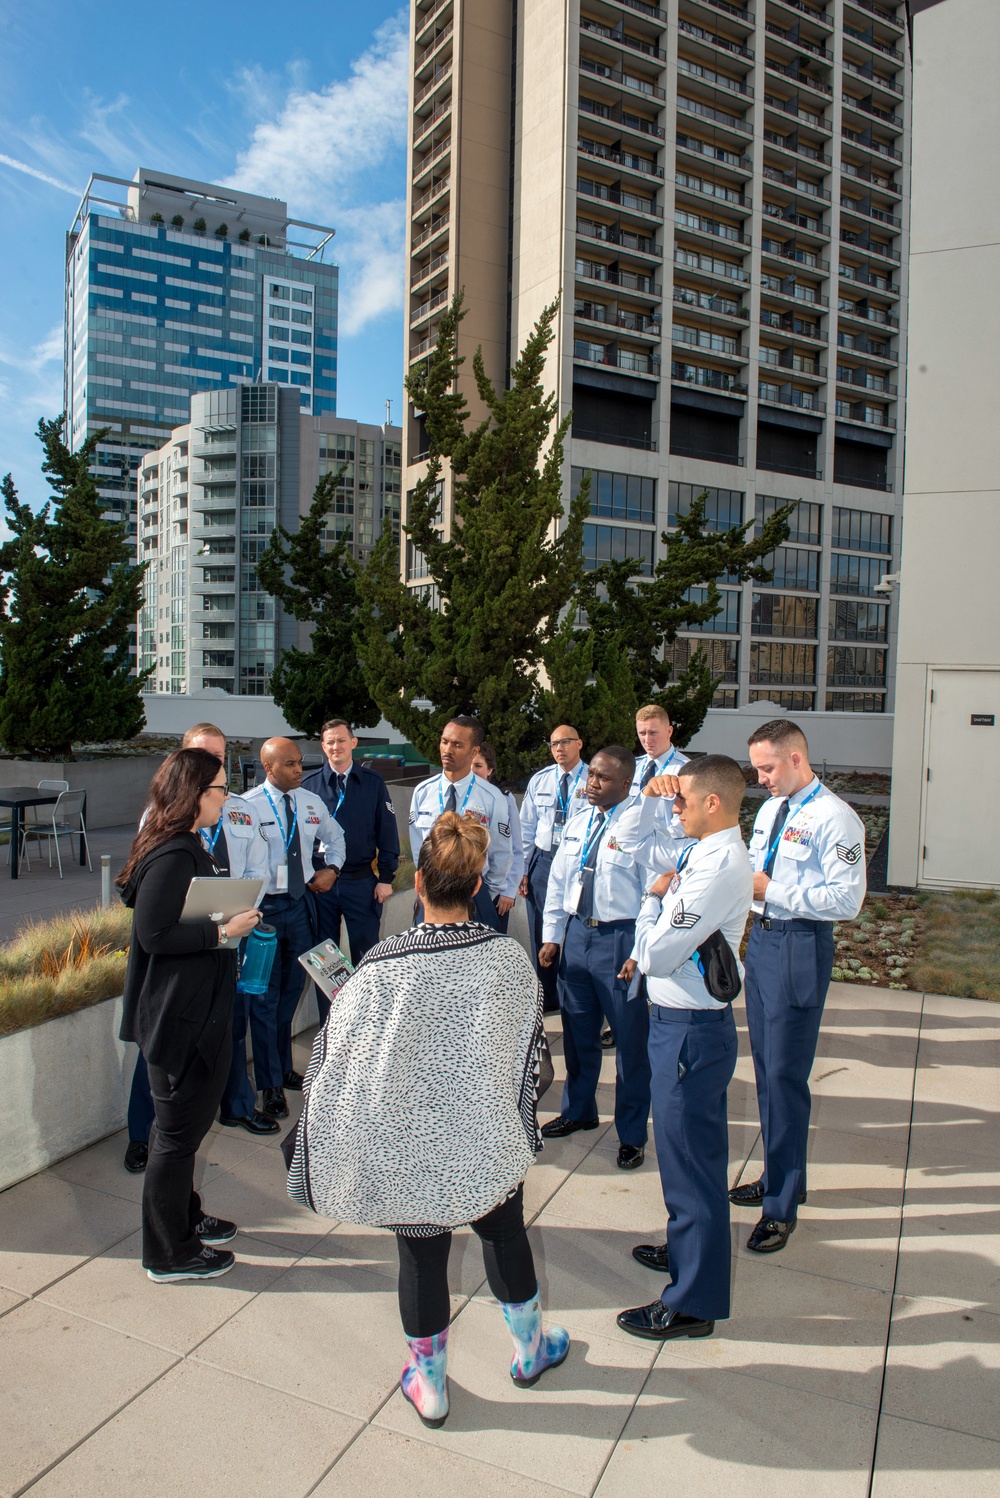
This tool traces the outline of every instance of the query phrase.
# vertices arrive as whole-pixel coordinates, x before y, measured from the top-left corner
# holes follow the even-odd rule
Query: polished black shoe
[[[636,1169],[642,1165],[645,1157],[644,1147],[636,1147],[621,1143],[617,1156],[617,1167],[624,1170]]]
[[[609,1028],[603,1031],[601,1035],[601,1043],[602,1049],[607,1050],[614,1049],[616,1045],[615,1039],[612,1030]]]
[[[196,1225],[193,1231],[203,1244],[214,1246],[226,1243],[237,1235],[238,1227],[234,1222],[205,1215]]]
[[[739,1206],[762,1206],[764,1196],[762,1180],[757,1181],[734,1187],[728,1192],[730,1203]],[[799,1197],[799,1204],[805,1204],[807,1200],[807,1192],[802,1192]]]
[[[663,1245],[639,1244],[632,1249],[632,1256],[643,1266],[662,1273],[669,1273],[668,1246],[665,1242]]]
[[[543,1003],[543,1013],[547,1015],[560,1013],[560,1006],[557,1000]]]
[[[617,1316],[617,1325],[634,1336],[654,1340],[665,1340],[673,1338],[710,1336],[714,1331],[716,1322],[691,1316],[672,1310],[659,1300],[648,1305],[624,1311]]]
[[[261,1112],[273,1118],[280,1119],[288,1117],[289,1111],[283,1090],[279,1088],[267,1088],[263,1090]]]
[[[542,1126],[540,1132],[544,1138],[561,1138],[582,1130],[589,1131],[597,1128],[600,1122],[598,1118],[581,1121],[570,1119],[562,1115],[558,1116]]]
[[[283,1085],[285,1089],[295,1091],[301,1091],[303,1084],[303,1075],[295,1070],[291,1070],[283,1076]]]
[[[201,1252],[183,1263],[167,1269],[157,1269],[147,1268],[147,1276],[155,1282],[164,1283],[187,1280],[208,1279],[222,1276],[235,1266],[235,1255],[229,1251],[219,1251],[207,1245],[202,1248]]]
[[[746,1244],[749,1250],[759,1253],[772,1253],[783,1249],[796,1226],[796,1221],[783,1222],[763,1217],[754,1228]]]
[[[272,1118],[254,1108],[253,1113],[249,1116],[231,1117],[221,1116],[219,1121],[222,1126],[232,1128],[239,1126],[245,1129],[252,1134],[259,1135],[273,1134],[279,1131],[280,1126],[276,1118]]]
[[[148,1143],[144,1141],[130,1140],[126,1150],[123,1163],[126,1170],[131,1173],[142,1173],[148,1164]]]

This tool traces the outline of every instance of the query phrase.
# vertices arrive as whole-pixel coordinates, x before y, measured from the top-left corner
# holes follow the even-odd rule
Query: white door
[[[923,856],[921,884],[956,886],[1000,886],[1000,670],[936,670],[931,671],[930,729],[924,803]]]

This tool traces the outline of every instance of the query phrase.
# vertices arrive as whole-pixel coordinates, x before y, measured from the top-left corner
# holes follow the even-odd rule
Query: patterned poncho
[[[517,942],[475,922],[439,926],[419,925],[372,948],[334,1000],[327,1024],[317,1037],[304,1085],[304,1104],[287,1186],[291,1197],[323,1215],[352,1223],[392,1228],[416,1237],[466,1224],[486,1214],[518,1186],[540,1145],[536,1121],[537,1081],[542,1032],[540,991],[531,963]]]

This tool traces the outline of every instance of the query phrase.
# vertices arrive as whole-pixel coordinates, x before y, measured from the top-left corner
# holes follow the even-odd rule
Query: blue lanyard
[[[332,814],[334,818],[337,816],[346,794],[346,783],[347,775],[351,772],[347,771],[344,776],[344,787],[340,788],[338,778],[338,789],[339,793],[337,803]],[[332,772],[339,776],[340,772]]]
[[[800,811],[816,796],[821,788],[821,782],[814,789],[787,818],[772,841],[765,856],[763,868],[766,867],[779,843],[786,831]]]
[[[293,801],[294,813],[291,826],[286,836],[282,834],[286,856],[289,852],[297,827],[298,812],[297,803]],[[280,829],[281,822],[277,808],[265,783],[264,789],[265,794],[274,813]]]
[[[473,775],[468,786],[460,809],[459,810],[459,815],[464,814],[467,805],[474,785],[477,778]],[[443,783],[445,779],[443,773],[439,781],[439,803],[440,813],[443,814],[445,810],[445,805],[443,791]]]
[[[675,869],[675,876],[679,876],[683,870],[696,844],[689,844],[682,854]]]
[[[626,802],[622,802],[617,805],[607,814],[605,819],[592,834],[591,830],[596,809],[592,809],[580,855],[578,872],[582,876],[593,847],[608,829],[614,816]]]
[[[583,773],[583,764],[581,761],[572,784],[567,789],[566,799],[563,798],[561,790],[561,773],[557,768],[556,772],[557,778],[557,800],[560,810],[564,816],[567,814],[569,802]]]
[[[202,839],[210,855],[213,855],[222,828],[223,820],[222,814],[220,814],[220,818],[210,839],[209,838],[207,829],[203,828],[201,830]]]

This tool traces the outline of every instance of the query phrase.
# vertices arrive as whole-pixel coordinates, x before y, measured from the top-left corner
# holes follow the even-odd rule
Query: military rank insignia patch
[[[860,844],[856,844],[850,847],[843,844],[837,844],[837,855],[841,860],[850,865],[856,864],[860,859],[862,850]]]
[[[506,837],[510,837],[511,835],[509,823],[499,823],[497,829],[500,835]],[[488,824],[488,819],[487,817],[484,824]]]
[[[679,902],[671,917],[671,927],[688,930],[692,928],[701,917],[698,913],[686,911],[683,902]]]

